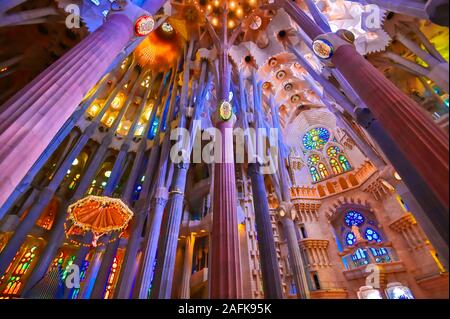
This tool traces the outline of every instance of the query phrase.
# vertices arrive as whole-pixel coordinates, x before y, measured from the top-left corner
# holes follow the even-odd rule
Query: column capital
[[[320,59],[326,64],[330,67],[333,67],[331,59],[336,52],[343,46],[347,46],[349,45],[354,46],[355,37],[352,32],[344,29],[341,29],[336,32],[330,32],[322,34],[313,39],[312,47],[315,54]]]

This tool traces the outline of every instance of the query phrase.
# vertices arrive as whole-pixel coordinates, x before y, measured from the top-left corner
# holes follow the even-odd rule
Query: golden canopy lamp
[[[93,248],[99,245],[98,241],[103,235],[124,230],[134,215],[130,208],[123,202],[119,199],[115,198],[95,196],[89,196],[80,200],[69,206],[68,211],[68,215],[65,227],[67,238],[74,240],[70,237],[76,238],[75,234],[90,232],[94,235],[92,243]]]

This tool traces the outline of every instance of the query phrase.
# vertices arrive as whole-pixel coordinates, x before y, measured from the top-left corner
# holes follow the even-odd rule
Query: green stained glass
[[[303,143],[304,147],[308,150],[319,150],[323,149],[325,145],[330,139],[330,133],[327,129],[318,127],[320,128],[315,128],[306,133],[303,137]]]

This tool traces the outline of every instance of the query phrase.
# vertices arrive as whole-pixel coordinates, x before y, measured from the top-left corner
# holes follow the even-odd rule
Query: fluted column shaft
[[[192,274],[193,256],[195,241],[195,234],[192,233],[187,236],[186,241],[184,254],[183,273],[182,272],[180,299],[190,299],[190,279]]]
[[[291,266],[295,283],[297,288],[297,297],[304,299],[309,299],[309,290],[306,277],[305,270],[305,266],[301,254],[299,246],[295,229],[295,225],[292,219],[288,217],[283,217],[281,221],[286,238],[287,243],[289,252],[289,259]]]
[[[362,125],[380,146],[407,186],[409,190],[414,196],[416,201],[421,205],[422,209],[417,209],[412,212],[419,222],[424,224],[424,231],[441,256],[447,256],[447,260],[443,262],[448,265],[448,227],[449,223],[448,214],[448,210],[442,205],[437,196],[427,185],[425,181],[417,174],[411,174],[414,170],[413,166],[406,158],[406,156],[398,156],[401,152],[391,138],[377,120],[373,117],[368,109],[357,109],[356,115],[358,124]]]
[[[217,119],[216,128],[221,132],[221,157],[218,162],[214,162],[214,169],[213,216],[211,240],[211,247],[210,298],[217,299],[236,299],[241,298],[243,294],[242,287],[239,246],[239,240],[237,214],[237,203],[233,141],[231,132],[233,131],[234,118],[224,122]],[[218,80],[219,86],[218,101],[229,101],[230,84],[231,74],[228,52],[222,48],[219,55],[219,76]]]
[[[169,204],[168,212],[165,216],[163,223],[161,237],[158,246],[159,255],[156,266],[154,283],[152,287],[151,294],[152,299],[170,299],[172,290],[173,278],[178,240],[179,233],[183,212],[183,205],[185,188],[188,168],[188,164],[182,163],[177,166],[176,177],[169,199]]]
[[[255,211],[255,218],[258,237],[258,245],[260,256],[260,261],[262,272],[264,292],[265,299],[283,299],[282,285],[275,243],[273,236],[272,223],[270,218],[267,193],[265,188],[264,179],[259,170],[260,170],[259,164],[250,162],[248,170],[251,180],[253,199],[253,203]]]
[[[310,38],[313,39],[325,32],[303,11],[299,8],[295,2],[288,0],[281,0],[284,9],[294,21],[296,23],[297,23]]]
[[[41,193],[37,202],[32,207],[27,215],[26,219],[21,223],[8,243],[0,255],[0,273],[4,272],[20,247],[29,232],[39,217],[42,211],[50,202],[53,197],[55,192],[63,180],[72,164],[81,152],[88,142],[90,138],[96,130],[102,117],[106,112],[115,96],[111,95],[103,108],[96,118],[94,122],[91,123],[78,140],[76,144],[67,156],[46,188]],[[112,139],[111,132],[103,139],[102,144],[96,153],[75,194],[79,194],[80,190],[86,189],[90,183],[89,176],[95,174],[97,167],[91,163],[98,165]],[[125,82],[132,73],[128,71],[120,83]],[[112,132],[116,130],[119,123],[116,121],[113,126]],[[119,118],[125,113],[125,106],[121,111]],[[56,232],[63,232],[63,228],[55,229]],[[116,89],[113,93],[117,93]]]
[[[167,188],[161,188],[156,192],[160,194],[155,198],[153,216],[151,216],[151,224],[146,239],[143,258],[140,272],[137,279],[137,283],[139,284],[138,299],[148,299],[149,291],[153,277],[153,269],[158,247],[158,242],[160,235],[163,215],[168,199]],[[160,256],[161,260],[163,256],[161,252]]]
[[[357,53],[354,47],[350,45],[342,45],[336,51],[332,61],[372,112],[375,117],[392,138],[411,163],[444,205],[448,208],[449,190],[448,178],[449,174],[448,138],[438,126],[420,110],[418,105],[387,79],[365,59]]]
[[[68,119],[82,99],[101,77],[120,52],[134,36],[134,24],[137,18],[147,12],[128,1],[124,11],[110,14],[107,20],[102,26],[92,33],[13,97],[6,104],[6,110],[0,114],[0,143],[1,147],[0,156],[0,207],[2,205],[42,153],[64,123]],[[166,1],[162,0],[147,2],[145,7],[151,15],[157,12]]]
[[[115,57],[131,38],[133,34],[132,22],[126,15],[117,14],[111,16],[104,25],[91,34],[7,102],[6,110],[0,114],[0,143],[1,147],[0,156],[0,205],[2,205],[44,150],[63,124],[70,116],[88,91],[92,88]]]
[[[28,172],[5,203],[0,208],[0,220],[7,212],[20,196],[26,191],[36,175],[42,168],[64,140],[72,131],[73,128],[77,121],[83,116],[85,111],[105,89],[109,78],[108,76],[103,79],[96,92],[84,102],[81,105],[72,115],[53,139],[43,153]],[[63,156],[60,161],[63,162]],[[57,165],[59,167],[61,163]]]
[[[98,273],[97,274],[92,292],[89,299],[101,299],[103,298],[113,262],[120,244],[119,234],[116,233],[109,236],[113,241],[107,244]]]

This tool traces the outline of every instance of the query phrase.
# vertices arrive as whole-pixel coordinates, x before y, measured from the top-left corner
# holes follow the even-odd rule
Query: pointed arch
[[[318,167],[319,173],[322,179],[328,178],[329,177],[329,173],[327,168],[324,163],[322,163],[322,162],[318,164]]]
[[[342,154],[340,155],[339,156],[339,162],[345,172],[351,170],[351,166],[346,156]]]

